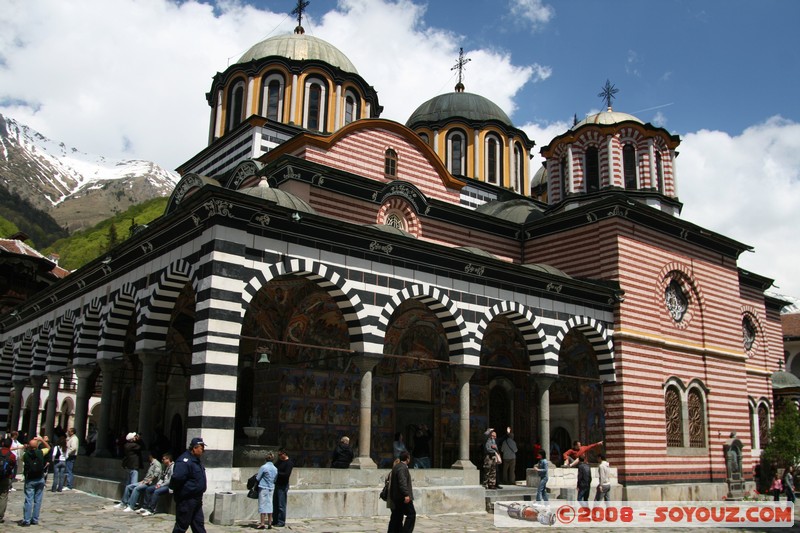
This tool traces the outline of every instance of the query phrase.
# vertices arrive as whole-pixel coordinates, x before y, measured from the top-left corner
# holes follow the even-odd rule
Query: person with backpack
[[[39,523],[39,516],[45,484],[44,475],[45,455],[50,451],[45,442],[38,437],[32,437],[28,443],[22,458],[23,462],[24,490],[23,520],[18,522],[18,526],[25,527]]]
[[[0,523],[4,523],[4,517],[7,506],[8,496],[11,486],[11,480],[15,474],[16,470],[16,454],[11,450],[12,444],[11,438],[6,437],[0,444]]]

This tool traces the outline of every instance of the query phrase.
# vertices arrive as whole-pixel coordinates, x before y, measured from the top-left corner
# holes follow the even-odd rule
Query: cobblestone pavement
[[[59,493],[45,492],[38,527],[33,526],[29,529],[20,528],[16,523],[22,516],[23,495],[21,482],[16,482],[17,490],[9,493],[8,506],[5,517],[5,523],[0,524],[0,532],[4,533],[16,531],[42,531],[62,533],[103,532],[171,532],[175,515],[159,514],[149,517],[142,517],[135,513],[127,513],[113,508],[115,501],[77,490]],[[455,513],[434,516],[418,515],[416,533],[477,532],[524,532],[547,527],[536,524],[531,527],[495,527],[493,515],[485,513]],[[286,528],[274,528],[279,532],[283,531],[325,533],[383,532],[387,529],[388,517],[368,518],[304,519],[288,519]],[[252,521],[240,521],[231,526],[222,526],[206,523],[208,533],[225,533],[251,531],[256,523]],[[555,527],[551,529],[573,532],[600,533],[625,530],[621,528],[597,527],[593,528]],[[671,528],[628,529],[628,531],[667,532],[685,532],[687,527]],[[795,525],[791,528],[770,529],[772,531],[800,531],[800,512],[795,509]],[[705,528],[706,531],[736,531],[740,532],[765,531],[765,529],[740,528],[716,529]]]

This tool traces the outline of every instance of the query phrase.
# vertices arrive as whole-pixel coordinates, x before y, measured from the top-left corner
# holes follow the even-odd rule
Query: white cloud
[[[139,2],[124,0],[45,1],[1,0],[5,5],[0,15],[0,112],[28,125],[50,138],[65,142],[84,151],[107,156],[150,159],[171,169],[188,159],[207,144],[210,109],[205,99],[213,75],[237,60],[250,46],[269,36],[292,31],[297,22],[286,13],[272,13],[233,1],[220,2],[215,7],[192,0],[177,4],[166,0]],[[425,6],[408,0],[340,0],[337,9],[314,19],[309,13],[302,21],[307,33],[331,42],[349,57],[364,78],[375,87],[385,108],[382,117],[404,122],[418,105],[438,94],[451,91],[457,82],[451,69],[457,58],[461,36],[423,24]],[[522,66],[512,65],[510,53],[468,48],[469,63],[465,75],[466,90],[488,97],[511,115],[516,108],[514,97],[528,80],[549,77],[549,68],[538,65]]]
[[[554,9],[550,6],[545,4],[540,0],[512,0],[509,5],[510,15],[514,18],[516,22],[529,26],[532,31],[536,31],[551,20],[555,14]]]
[[[800,234],[797,230],[798,208],[800,204],[800,124],[774,117],[762,123],[748,128],[741,135],[733,136],[723,132],[703,130],[683,136],[677,161],[678,194],[684,205],[682,218],[754,247],[755,253],[745,253],[740,256],[739,267],[773,279],[780,293],[800,297],[800,279],[797,274],[800,263]]]

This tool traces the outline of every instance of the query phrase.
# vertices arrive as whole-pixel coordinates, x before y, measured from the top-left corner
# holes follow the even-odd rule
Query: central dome
[[[420,105],[412,114],[405,125],[413,129],[416,125],[447,122],[455,118],[462,118],[471,122],[484,122],[490,120],[496,120],[507,126],[513,127],[512,122],[504,111],[498,106],[485,97],[476,94],[464,92],[454,92],[437,96]]]
[[[588,116],[583,120],[574,125],[571,129],[575,130],[585,125],[613,125],[628,121],[632,121],[640,124],[644,124],[644,122],[635,116],[621,112],[617,112],[609,109],[609,110],[594,114]]]
[[[339,68],[343,71],[350,73],[359,74],[350,60],[337,48],[323,40],[309,35],[296,33],[271,37],[254,45],[239,59],[237,63],[243,63],[272,56],[277,56],[295,60],[318,60]]]

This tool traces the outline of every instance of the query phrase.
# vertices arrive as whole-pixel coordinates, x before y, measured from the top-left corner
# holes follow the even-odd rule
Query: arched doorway
[[[488,325],[481,344],[480,368],[470,381],[471,403],[471,461],[480,468],[483,463],[482,446],[486,438],[484,432],[489,426],[496,430],[499,444],[505,436],[507,427],[511,427],[518,447],[516,467],[516,479],[524,479],[525,469],[533,464],[532,447],[535,440],[535,404],[529,369],[528,354],[525,340],[520,330],[514,323],[510,314],[496,316]]]
[[[605,428],[603,388],[599,378],[599,369],[596,355],[591,344],[580,331],[573,329],[564,337],[559,354],[559,378],[550,386],[550,412],[551,428],[562,427],[571,438],[586,443],[598,442],[605,439]],[[602,453],[602,448],[595,448],[587,454],[590,463],[598,463],[597,454]],[[562,446],[561,453],[566,450]]]
[[[284,275],[273,279],[262,287],[252,300],[243,320],[237,380],[237,398],[234,430],[235,464],[243,465],[249,461],[247,450],[286,447],[297,466],[328,467],[332,449],[341,436],[348,435],[353,443],[358,443],[359,386],[360,380],[357,368],[349,364],[348,350],[350,345],[348,326],[334,297],[315,282],[299,275]],[[260,455],[258,465],[264,460]]]
[[[411,298],[400,304],[392,315],[384,337],[384,359],[377,365],[373,382],[375,401],[381,401],[381,416],[373,418],[372,438],[373,446],[373,458],[379,466],[391,465],[394,434],[399,431],[413,457],[416,453],[417,433],[420,432],[420,442],[425,439],[432,467],[439,468],[449,466],[458,459],[458,415],[457,384],[448,363],[449,347],[443,325],[434,312],[423,302]],[[429,428],[431,439],[427,439],[427,431],[420,431],[424,426]]]

